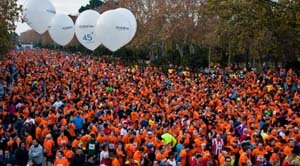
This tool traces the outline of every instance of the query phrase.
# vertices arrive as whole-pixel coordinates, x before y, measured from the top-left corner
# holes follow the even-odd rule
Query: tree
[[[88,2],[90,3],[85,6],[81,6],[79,10],[79,14],[80,13],[86,10],[93,9],[97,8],[103,5],[105,3],[103,1],[99,0],[91,0]]]
[[[21,7],[17,5],[16,0],[1,0],[0,3],[0,55],[3,55],[9,51],[15,43],[16,41],[14,35],[15,37],[15,33],[14,32],[16,27],[15,23],[19,18],[19,14],[21,10]]]
[[[228,54],[228,64],[231,64],[231,57],[237,57],[245,59],[248,66],[249,59],[259,59],[261,66],[265,60],[277,62],[284,58],[286,62],[290,58],[294,57],[299,54],[300,35],[299,26],[300,5],[299,1],[293,0],[284,0],[276,2],[271,0],[254,0],[250,1],[244,0],[211,0],[207,2],[207,11],[210,15],[218,18],[218,22],[215,27],[212,37],[217,41],[219,46]]]
[[[171,55],[179,54],[181,61],[185,55],[193,54],[195,49],[193,48],[195,44],[200,44],[203,39],[203,35],[201,33],[204,31],[203,20],[199,13],[202,9],[202,0],[189,0],[177,1],[167,0],[163,1],[157,0],[139,1],[125,0],[121,0],[119,4],[123,7],[129,8],[135,15],[138,21],[138,31],[134,40],[130,45],[134,47],[148,47],[150,59],[157,59],[153,57],[162,57],[167,56],[168,52],[172,52]],[[173,53],[175,49],[176,53]]]

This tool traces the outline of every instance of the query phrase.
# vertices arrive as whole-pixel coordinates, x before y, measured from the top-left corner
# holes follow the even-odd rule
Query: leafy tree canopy
[[[19,19],[19,15],[22,7],[17,5],[17,0],[1,0],[0,3],[0,56],[2,56],[12,48],[16,41],[16,37],[15,31],[14,33],[16,27],[15,22]]]
[[[90,3],[85,6],[81,6],[80,10],[79,8],[79,13],[80,13],[86,10],[93,9],[97,8],[103,5],[105,3],[101,0],[91,0],[88,2]]]

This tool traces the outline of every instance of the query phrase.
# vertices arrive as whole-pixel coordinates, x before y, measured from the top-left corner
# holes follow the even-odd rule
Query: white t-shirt
[[[32,118],[28,118],[30,119],[26,119],[26,122],[25,120],[24,124],[29,123],[35,124],[35,120]]]
[[[54,109],[55,107],[56,109],[61,107],[64,103],[61,101],[56,101],[53,105]]]
[[[167,163],[172,166],[176,166],[177,164],[176,165],[176,160],[175,159],[171,160],[173,159],[169,159],[168,158]]]
[[[120,135],[123,136],[127,134],[127,130],[123,128],[122,127]]]
[[[102,159],[108,159],[109,157],[109,152],[107,151],[102,151],[100,154],[100,161],[101,163]]]

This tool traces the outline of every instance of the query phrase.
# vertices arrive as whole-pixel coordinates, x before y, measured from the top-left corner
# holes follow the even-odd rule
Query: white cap
[[[52,137],[51,134],[47,134],[46,137],[48,139]]]

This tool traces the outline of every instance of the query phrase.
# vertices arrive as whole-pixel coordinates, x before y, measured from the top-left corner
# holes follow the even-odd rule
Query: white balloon
[[[112,51],[116,51],[125,45],[130,42],[132,27],[130,26],[130,22],[125,18],[127,17],[123,15],[119,12],[115,10],[109,10],[111,11],[104,12],[99,19],[97,23],[97,28],[98,32],[97,35],[99,39],[100,37],[103,44],[103,45],[107,48]]]
[[[73,38],[74,37],[75,29],[73,21],[70,17],[64,14],[57,14],[52,20],[51,22],[48,30],[51,38],[58,44],[64,46],[68,44]]]
[[[56,12],[55,8],[52,3],[48,0],[28,0],[25,5],[23,12],[23,16],[25,17],[25,22],[34,30],[40,34],[42,34],[47,31],[47,29],[53,17],[55,16]]]
[[[86,10],[78,16],[78,17],[75,24],[75,30],[76,36],[79,42],[84,46],[89,49],[93,51],[94,50],[101,44],[101,42],[97,36],[96,33],[96,27],[97,21],[101,15],[96,11],[92,10]]]
[[[125,8],[120,8],[116,9],[116,11],[120,12],[129,20],[131,27],[132,27],[130,40],[132,40],[134,37],[136,33],[137,29],[137,23],[135,15],[129,10]]]

